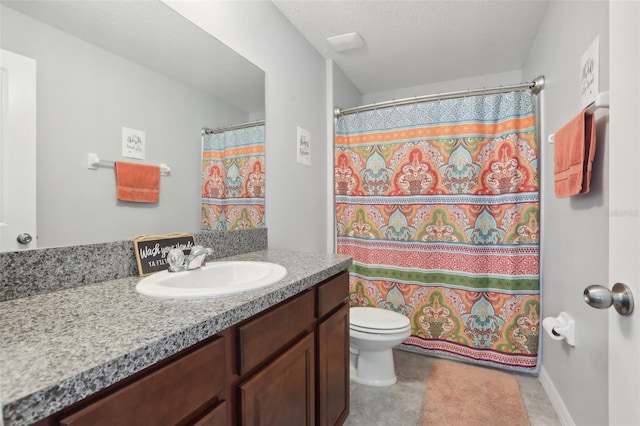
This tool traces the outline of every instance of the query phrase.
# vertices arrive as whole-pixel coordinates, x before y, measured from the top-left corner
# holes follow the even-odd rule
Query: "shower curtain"
[[[201,175],[202,193],[201,230],[232,230],[264,227],[265,183],[265,171],[264,167],[265,151],[264,147],[265,135],[265,125],[259,125],[233,130],[228,130],[203,136],[202,171]]]
[[[410,319],[413,334],[402,344],[405,349],[464,360],[511,370],[532,371],[537,369],[539,329],[539,201],[538,160],[533,99],[528,90],[391,107],[341,116],[336,122],[335,183],[338,252],[352,256],[354,261],[350,274],[350,297],[352,306],[371,306],[399,312]]]

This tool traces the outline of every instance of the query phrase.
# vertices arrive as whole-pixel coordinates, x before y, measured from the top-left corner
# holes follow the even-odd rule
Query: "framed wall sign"
[[[311,143],[310,132],[300,127],[297,127],[297,162],[305,165],[310,166],[311,165],[310,154]]]
[[[186,255],[190,254],[191,248],[195,245],[194,236],[191,234],[170,234],[166,235],[150,235],[137,237],[133,239],[137,263],[140,277],[156,272],[168,269],[169,265],[166,260],[168,252],[174,248],[180,248]]]
[[[144,131],[123,127],[122,128],[122,156],[132,158],[144,160],[145,158],[146,135]]]

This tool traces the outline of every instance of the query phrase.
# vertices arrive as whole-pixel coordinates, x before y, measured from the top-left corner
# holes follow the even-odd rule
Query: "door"
[[[640,22],[640,3],[610,1],[609,5],[610,55],[610,112],[609,116],[610,134],[609,199],[610,211],[609,220],[609,288],[618,281],[627,284],[635,296],[635,311],[629,316],[621,316],[613,309],[609,309],[609,425],[640,425],[640,216],[640,128],[638,124],[640,113],[640,32],[637,27]]]
[[[0,50],[0,207],[0,251],[11,251],[36,248],[36,69],[36,61],[32,59],[4,50]],[[27,234],[32,237],[31,241],[20,243],[17,238],[21,234]],[[23,237],[23,241],[29,240]]]

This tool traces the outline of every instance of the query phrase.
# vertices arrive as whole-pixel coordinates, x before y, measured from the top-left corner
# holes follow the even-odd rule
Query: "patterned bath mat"
[[[442,425],[455,426],[529,426],[529,421],[517,381],[510,374],[486,368],[450,361],[438,360],[433,363],[428,378],[419,422],[418,426],[438,426]]]

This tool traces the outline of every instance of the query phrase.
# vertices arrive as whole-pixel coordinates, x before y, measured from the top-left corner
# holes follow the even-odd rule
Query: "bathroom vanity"
[[[229,297],[199,300],[166,300],[151,298],[134,292],[137,276],[4,302],[0,305],[13,325],[13,332],[3,327],[1,338],[10,340],[3,345],[2,398],[5,425],[37,424],[42,425],[163,424],[225,425],[248,424],[334,425],[343,423],[349,411],[349,372],[348,267],[352,260],[345,256],[263,250],[229,258],[274,262],[287,268],[287,277],[272,286]]]

